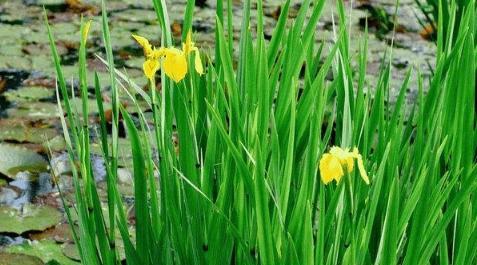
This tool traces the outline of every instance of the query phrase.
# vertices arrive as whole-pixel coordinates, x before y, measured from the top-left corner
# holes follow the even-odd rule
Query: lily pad
[[[36,5],[42,6],[42,5],[46,6],[53,5],[59,5],[64,4],[64,1],[62,0],[37,0],[36,3]]]
[[[19,25],[14,25],[2,24],[2,26],[0,30],[0,44],[13,43],[18,43],[18,41],[22,36],[24,34],[31,30],[23,26]]]
[[[63,254],[73,260],[80,261],[80,255],[76,244],[74,243],[66,243],[62,246]],[[116,248],[118,252],[120,260],[121,259],[122,260],[126,259],[125,249],[123,241],[119,232],[117,232],[115,237],[116,243]],[[134,243],[135,239],[133,236],[132,236],[130,238]]]
[[[53,128],[39,128],[28,126],[27,124],[9,123],[4,122],[0,121],[0,125],[2,128],[0,131],[0,140],[11,140],[19,142],[42,143],[56,136],[59,133]]]
[[[30,68],[31,64],[30,60],[22,56],[18,56],[2,55],[0,53],[0,69],[10,68],[17,69],[25,69],[25,70]]]
[[[48,229],[42,232],[29,234],[29,237],[34,240],[39,240],[37,241],[49,239],[54,240],[54,241],[59,243],[72,242],[73,238],[71,230],[70,225],[66,223],[63,223]]]
[[[80,261],[80,255],[78,250],[76,244],[72,243],[65,243],[63,246],[62,251],[63,249],[63,254],[73,260]]]
[[[0,143],[0,173],[5,175],[10,178],[14,179],[17,173],[21,171],[28,171],[34,173],[38,173],[42,172],[46,170],[48,165],[47,161],[40,155],[28,149],[18,146],[7,144]]]
[[[82,101],[80,98],[77,98],[70,100],[70,102],[72,109],[78,113],[82,113]],[[99,111],[96,100],[94,99],[88,99],[88,103],[89,113],[92,114],[98,113]],[[111,108],[111,104],[106,102],[103,102],[103,105],[105,109],[107,109]]]
[[[17,264],[25,265],[42,265],[44,264],[40,258],[32,256],[23,254],[22,254],[1,253],[0,254],[0,265],[19,265]]]
[[[48,150],[55,152],[61,151],[66,149],[66,143],[62,135],[56,135],[56,136],[43,143],[43,146]]]
[[[42,31],[42,29],[41,29],[37,31],[32,31],[30,34],[24,35],[23,39],[25,42],[32,43],[39,43],[48,44],[48,38],[45,38],[46,31]],[[64,49],[61,49],[60,47],[59,52],[61,54],[65,54]]]
[[[61,221],[62,215],[56,209],[49,206],[38,206],[30,204],[26,204],[21,211],[10,207],[0,207],[0,232],[5,232],[19,234],[29,231],[42,231],[57,224]]]
[[[5,252],[10,253],[26,254],[38,257],[44,262],[47,263],[53,261],[63,265],[79,265],[80,263],[70,259],[64,255],[62,249],[62,245],[57,244],[51,240],[43,240],[41,241],[34,241],[28,244],[24,244],[20,245],[12,246],[6,249],[5,248]]]
[[[147,22],[152,23],[156,21],[156,14],[155,12],[151,10],[137,9],[127,9],[127,10],[120,12],[118,12],[113,15],[114,19],[123,20],[121,21],[141,22]]]
[[[26,118],[34,120],[38,120],[58,117],[58,112],[57,105],[53,103],[45,102],[34,102],[30,103],[22,102],[15,108],[11,108],[7,110],[7,114],[9,117]]]
[[[33,87],[22,87],[18,89],[14,90],[10,90],[4,93],[5,97],[10,101],[34,101],[53,97],[54,95],[54,90],[43,87],[31,86]]]
[[[60,22],[51,25],[53,32],[58,35],[62,34],[69,33],[73,34],[79,31],[79,27],[77,24],[70,22]],[[76,38],[77,39],[78,39],[77,35]]]
[[[40,54],[41,55],[36,55],[32,57],[31,56],[32,62],[32,66],[31,64],[32,69],[34,69],[42,72],[46,74],[51,72],[54,71],[54,67],[52,61],[51,62],[51,57],[50,55]]]
[[[0,53],[3,55],[12,56],[23,56],[22,47],[23,46],[19,43],[17,43],[15,44],[2,46],[0,49]]]

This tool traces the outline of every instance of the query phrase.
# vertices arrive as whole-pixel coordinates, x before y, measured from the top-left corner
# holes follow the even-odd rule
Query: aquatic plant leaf
[[[54,96],[54,90],[43,87],[33,86],[29,86],[31,87],[21,87],[15,90],[8,90],[7,92],[3,93],[7,100],[12,101],[33,101],[50,98]]]
[[[38,257],[44,262],[47,263],[53,261],[63,265],[79,265],[80,263],[72,260],[67,257],[63,254],[63,246],[58,244],[51,240],[43,240],[41,241],[34,241],[30,243],[24,243],[26,244],[12,246],[5,249],[5,252],[10,253],[26,254]]]
[[[12,124],[8,125],[3,123],[0,120],[0,124],[2,128],[0,131],[0,140],[12,140],[18,142],[42,143],[54,137],[58,134],[57,130],[50,128],[40,128],[30,127],[24,124],[18,124],[14,125]]]
[[[8,68],[24,70],[30,69],[31,63],[31,61],[27,58],[23,56],[16,56],[4,55],[0,54],[0,69],[8,69]]]
[[[41,241],[42,240],[46,240],[48,239],[53,240],[58,243],[74,242],[73,241],[74,239],[72,234],[70,225],[67,223],[62,223],[58,225],[57,225],[42,232],[37,232],[29,234],[29,237],[33,240]],[[75,230],[77,230],[76,226],[75,225]]]
[[[20,210],[4,206],[0,207],[0,232],[5,232],[19,234],[29,231],[42,231],[57,224],[62,220],[62,216],[58,210],[49,206],[39,206],[31,204],[27,204]]]
[[[17,107],[8,109],[7,112],[7,116],[14,118],[25,118],[33,120],[38,120],[45,119],[54,118],[58,117],[58,112],[56,104],[47,102],[22,102],[17,105]]]
[[[25,265],[42,265],[44,264],[40,258],[32,256],[23,254],[2,253],[0,253],[0,265],[16,265],[20,264]]]
[[[28,171],[33,173],[37,173],[44,172],[47,168],[48,165],[46,160],[40,155],[26,148],[18,146],[8,144],[0,143],[0,173],[10,178],[14,179],[16,174],[22,171]]]

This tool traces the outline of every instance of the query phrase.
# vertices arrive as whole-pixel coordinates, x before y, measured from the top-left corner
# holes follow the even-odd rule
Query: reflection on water
[[[26,239],[20,236],[11,237],[6,235],[0,235],[0,247],[5,246],[14,245],[18,245],[24,243]]]
[[[17,209],[21,209],[24,204],[31,202],[34,197],[38,195],[43,195],[49,193],[53,191],[53,184],[51,179],[51,175],[47,173],[41,173],[37,176],[33,176],[27,172],[19,172],[15,180],[9,183],[10,186],[19,189],[20,193],[18,197],[7,204],[12,207]]]

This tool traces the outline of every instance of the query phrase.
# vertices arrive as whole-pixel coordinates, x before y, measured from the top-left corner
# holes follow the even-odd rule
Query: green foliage
[[[475,3],[471,1],[458,19],[455,12],[450,15],[450,21],[459,21],[459,27],[440,23],[439,28],[454,32],[440,35],[440,46],[435,74],[429,81],[409,71],[394,105],[388,104],[391,77],[390,62],[384,59],[377,84],[369,84],[366,79],[367,39],[365,34],[358,58],[358,70],[354,70],[348,46],[350,42],[343,2],[339,1],[338,9],[340,22],[335,41],[323,59],[315,44],[314,36],[325,0],[304,0],[295,19],[288,21],[288,11],[291,1],[286,1],[270,43],[264,40],[262,0],[257,2],[257,15],[251,16],[251,0],[245,0],[239,47],[233,47],[231,31],[231,0],[227,2],[227,13],[222,12],[223,1],[217,1],[215,61],[209,61],[204,76],[191,71],[184,80],[176,84],[161,73],[161,92],[152,83],[147,95],[130,82],[123,86],[115,79],[124,80],[126,76],[114,68],[107,15],[103,4],[103,36],[110,75],[112,106],[112,136],[108,135],[106,116],[100,93],[103,89],[96,74],[94,95],[90,95],[86,84],[85,39],[81,40],[79,87],[83,105],[81,113],[74,113],[70,99],[74,96],[66,86],[51,30],[49,34],[59,84],[58,107],[66,112],[66,118],[61,116],[67,148],[73,168],[75,188],[75,213],[78,217],[79,230],[74,235],[83,264],[121,264],[115,235],[120,234],[128,264],[387,264],[475,264],[477,260],[476,166],[475,73],[476,68],[475,23]],[[319,158],[333,145],[359,148],[372,183],[368,187],[356,172],[348,175],[339,184],[323,185],[318,171]],[[117,185],[119,124],[124,123],[130,143],[133,160],[136,223],[130,225]],[[89,106],[89,97],[96,97],[100,121],[99,135],[107,173],[107,216],[103,211],[90,164]],[[170,46],[172,41],[165,0],[153,0],[165,46]],[[419,96],[412,106],[407,105],[405,98],[412,77],[419,80]],[[138,110],[134,116],[119,104],[119,93],[130,95]],[[184,28],[190,28],[195,1],[188,1]],[[141,110],[137,98],[143,98],[151,107],[152,119]],[[250,17],[257,17],[257,26],[250,22]],[[232,55],[238,49],[237,65]],[[325,78],[331,73],[334,78],[330,82]],[[66,208],[70,223],[73,214]],[[257,29],[256,38],[250,28]]]
[[[424,18],[422,19],[418,18],[420,24],[429,34],[430,39],[436,42],[439,40],[450,45],[455,42],[457,37],[456,32],[459,31],[459,27],[464,26],[461,20],[467,11],[473,8],[475,13],[475,1],[471,0],[415,0]],[[474,34],[477,33],[476,29],[474,29]]]

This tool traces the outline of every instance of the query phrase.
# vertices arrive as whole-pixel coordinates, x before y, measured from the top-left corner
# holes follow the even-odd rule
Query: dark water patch
[[[17,25],[22,25],[24,24],[24,20],[16,19],[5,19],[4,15],[8,16],[10,14],[4,11],[0,11],[0,24]]]
[[[143,49],[141,48],[137,45],[129,45],[121,48],[118,52],[121,53],[126,54],[129,56],[134,56],[138,57],[143,56]]]
[[[25,23],[25,21],[23,20],[17,20],[19,19],[12,20],[8,20],[2,19],[0,16],[0,24],[9,25],[24,25]]]
[[[2,84],[3,89],[0,89],[0,118],[4,118],[6,115],[6,111],[11,105],[11,104],[2,93],[4,91],[17,88],[21,86],[22,82],[30,76],[29,72],[21,70],[9,69],[0,69],[0,80]]]
[[[67,53],[64,54],[60,56],[61,64],[62,65],[75,65],[78,61],[78,53],[77,49],[75,49],[69,48],[67,52]]]
[[[14,234],[1,234],[0,237],[0,247],[4,246],[17,245],[24,243],[25,239],[24,237],[18,236]]]
[[[192,25],[192,28],[193,32],[210,33],[214,32],[214,31],[213,27],[202,22],[196,21],[194,21]]]
[[[6,116],[6,109],[8,109],[9,108],[11,104],[4,96],[0,94],[0,118],[5,118]]]
[[[52,3],[54,4],[49,4],[43,5],[44,8],[49,11],[54,12],[62,12],[66,11],[68,7],[66,3]],[[25,5],[32,6],[39,6],[38,0],[23,0],[23,2]]]
[[[30,73],[26,71],[22,70],[8,69],[1,69],[0,72],[0,76],[1,80],[5,80],[2,82],[5,82],[4,87],[5,85],[6,90],[19,87],[25,79],[27,79],[30,75]]]
[[[118,136],[121,138],[126,138],[126,130],[124,125],[123,122],[119,122],[118,127]],[[110,136],[112,133],[112,122],[107,122],[107,132]]]
[[[206,8],[210,7],[207,2],[207,0],[196,0],[195,2],[195,6],[202,8]]]

